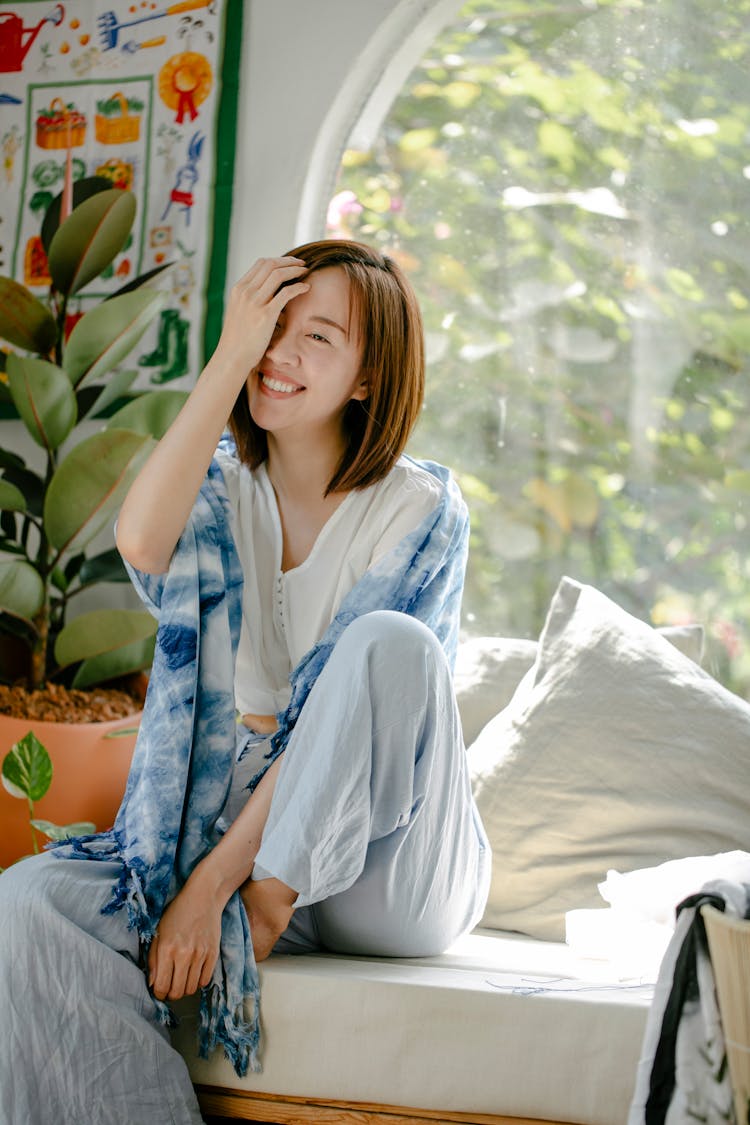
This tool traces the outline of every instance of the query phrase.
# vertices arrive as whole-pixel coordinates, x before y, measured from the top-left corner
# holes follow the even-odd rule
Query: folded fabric
[[[677,908],[695,889],[716,878],[750,884],[750,852],[734,851],[715,855],[690,857],[624,873],[609,869],[606,880],[598,884],[599,892],[610,908],[573,910],[566,913],[566,941],[578,956],[608,961],[620,979],[656,980],[664,956],[674,933]]]
[[[733,1097],[726,1059],[725,1041],[716,998],[715,985],[701,907],[708,904],[744,919],[750,914],[750,885],[716,878],[679,905],[675,931],[664,957],[647,1023],[628,1125],[676,1125],[688,1121],[700,1121],[708,1125],[720,1125],[733,1120]]]
[[[106,912],[127,906],[129,926],[137,928],[147,949],[164,908],[219,838],[217,823],[228,794],[238,749],[233,687],[235,658],[241,622],[242,573],[230,528],[228,500],[221,471],[213,461],[166,575],[147,575],[129,568],[136,590],[159,622],[151,678],[125,796],[112,831],[62,844],[54,853],[63,859],[120,860],[123,870]],[[421,466],[443,483],[443,497],[433,512],[355,585],[320,642],[304,657],[292,675],[292,700],[286,712],[278,716],[279,728],[266,764],[252,781],[254,785],[285,747],[307,697],[343,629],[360,614],[376,609],[390,609],[416,616],[434,631],[452,662],[457,644],[461,593],[468,546],[468,514],[459,490],[444,467],[422,462]],[[236,892],[223,912],[220,956],[210,985],[201,992],[199,1051],[204,1058],[219,1043],[240,1077],[249,1069],[259,1070],[259,986],[245,910]],[[167,1005],[160,1004],[161,1019],[172,1021]]]

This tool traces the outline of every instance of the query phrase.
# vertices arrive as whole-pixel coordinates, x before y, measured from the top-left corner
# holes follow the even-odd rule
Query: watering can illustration
[[[44,24],[49,22],[57,26],[64,20],[65,11],[63,4],[57,3],[48,15],[44,16],[36,26],[24,28],[22,18],[13,12],[0,12],[0,72],[4,73],[21,71],[26,56]]]

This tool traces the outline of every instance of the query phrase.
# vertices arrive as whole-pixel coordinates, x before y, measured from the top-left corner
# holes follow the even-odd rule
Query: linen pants
[[[277,877],[299,893],[291,924],[276,946],[277,952],[302,952],[313,949],[386,956],[418,956],[438,953],[475,925],[483,911],[489,884],[489,849],[473,802],[450,675],[441,647],[429,629],[402,614],[380,611],[356,619],[343,633],[308,698],[284,754],[253,878]],[[138,936],[127,929],[126,911],[101,915],[120,870],[118,863],[60,859],[47,855],[19,862],[0,877],[0,1125],[153,1125],[157,1122],[193,1125],[202,1121],[186,1068],[158,1021],[141,967]]]

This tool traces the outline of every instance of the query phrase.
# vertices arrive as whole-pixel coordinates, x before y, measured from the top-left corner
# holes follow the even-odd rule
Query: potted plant
[[[69,300],[107,270],[129,239],[136,211],[135,197],[98,176],[67,184],[45,213],[41,233],[51,282],[46,302],[10,277],[0,277],[0,337],[15,348],[6,355],[2,391],[13,403],[33,458],[0,449],[0,710],[21,694],[32,706],[41,698],[54,721],[40,721],[38,708],[19,718],[0,716],[0,752],[8,749],[33,727],[66,783],[56,780],[55,792],[70,791],[61,811],[40,805],[40,815],[51,820],[89,820],[104,828],[111,822],[121,795],[134,740],[132,714],[114,721],[114,733],[127,730],[129,738],[102,742],[112,724],[88,721],[102,705],[102,685],[122,687],[123,678],[150,667],[156,623],[145,610],[100,608],[77,612],[79,594],[105,583],[128,581],[123,565],[111,541],[102,548],[101,533],[112,526],[117,508],[148,453],[182,406],[187,393],[171,390],[133,390],[137,372],[120,366],[162,308],[165,296],[153,286],[159,270],[143,276],[79,314],[69,316]],[[16,829],[28,832],[13,801],[0,791],[0,866],[10,861]],[[59,734],[72,734],[74,745],[57,765]],[[82,723],[69,705],[85,703]],[[113,780],[113,793],[103,794],[106,779]],[[104,698],[105,716],[111,714],[112,701]]]

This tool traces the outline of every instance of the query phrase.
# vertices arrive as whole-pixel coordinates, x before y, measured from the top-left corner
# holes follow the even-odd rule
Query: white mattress
[[[568,946],[479,930],[439,957],[408,960],[343,957],[330,955],[273,956],[261,966],[262,1074],[239,1079],[219,1051],[207,1062],[196,1057],[194,1002],[179,1005],[180,1026],[174,1034],[195,1083],[296,1096],[522,1116],[587,1125],[620,1125],[626,1120],[653,985],[621,979],[606,962],[578,958]]]

